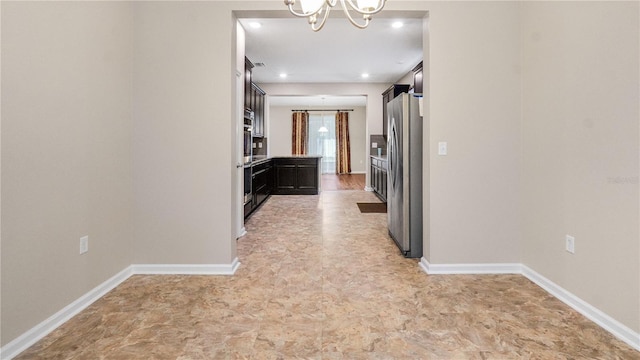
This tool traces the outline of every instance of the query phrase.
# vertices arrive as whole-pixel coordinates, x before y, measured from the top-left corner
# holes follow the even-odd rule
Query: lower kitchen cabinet
[[[297,168],[295,164],[288,164],[281,161],[275,164],[275,194],[282,194],[287,191],[292,191],[296,189],[296,176]]]
[[[273,168],[272,161],[268,160],[252,167],[252,191],[253,193],[252,210],[259,206],[271,195],[273,188]]]
[[[375,194],[384,202],[386,202],[387,194],[387,167],[388,161],[384,158],[371,156],[371,167],[370,171],[371,177],[371,186]]]
[[[274,194],[283,195],[315,195],[319,193],[319,183],[320,157],[306,157],[302,158],[292,157],[273,158],[275,177],[275,185],[273,191]]]
[[[245,218],[252,212],[253,208],[253,201],[248,201],[248,202],[244,204],[244,216]]]

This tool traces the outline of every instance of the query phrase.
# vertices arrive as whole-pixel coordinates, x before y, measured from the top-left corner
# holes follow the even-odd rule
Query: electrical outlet
[[[566,234],[565,240],[566,244],[565,245],[565,249],[570,253],[575,254],[575,239],[573,236],[567,235]]]
[[[377,148],[378,146],[377,142],[372,142],[371,145],[372,148]]]
[[[84,253],[88,252],[88,244],[89,238],[88,236],[84,236],[80,238],[80,254],[84,254]]]
[[[447,155],[447,142],[439,142],[438,145],[438,155]]]

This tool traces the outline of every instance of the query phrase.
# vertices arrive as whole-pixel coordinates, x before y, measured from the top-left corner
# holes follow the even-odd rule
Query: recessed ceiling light
[[[400,28],[403,27],[404,23],[400,21],[397,21],[392,24],[392,27],[398,29],[396,28]]]
[[[369,74],[367,73],[362,73],[361,76],[363,78],[368,78],[369,76]]]
[[[258,22],[251,22],[249,23],[250,27],[251,27],[255,29],[261,28],[262,24]]]
[[[280,73],[279,76],[281,78],[286,78],[287,76],[287,74],[285,73]]]

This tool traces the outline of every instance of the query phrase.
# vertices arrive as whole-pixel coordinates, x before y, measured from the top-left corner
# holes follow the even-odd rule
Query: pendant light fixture
[[[313,31],[317,32],[322,29],[328,17],[330,10],[337,5],[338,0],[299,0],[302,13],[293,8],[297,0],[284,0],[285,5],[287,5],[290,12],[294,15],[300,17],[307,17]],[[381,11],[387,0],[354,0],[340,0],[342,8],[346,16],[351,23],[358,28],[363,29],[369,25],[373,15]],[[350,13],[350,9],[361,15],[365,23],[359,23],[354,20]],[[318,16],[322,16],[321,20],[318,25]]]

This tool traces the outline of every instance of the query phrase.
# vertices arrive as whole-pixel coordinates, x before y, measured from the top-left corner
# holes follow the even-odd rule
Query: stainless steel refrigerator
[[[422,195],[423,172],[422,159],[423,120],[420,111],[419,97],[414,94],[402,93],[387,104],[388,128],[387,134],[388,178],[387,210],[388,214],[388,227],[389,233],[405,257],[418,258],[423,256]]]

